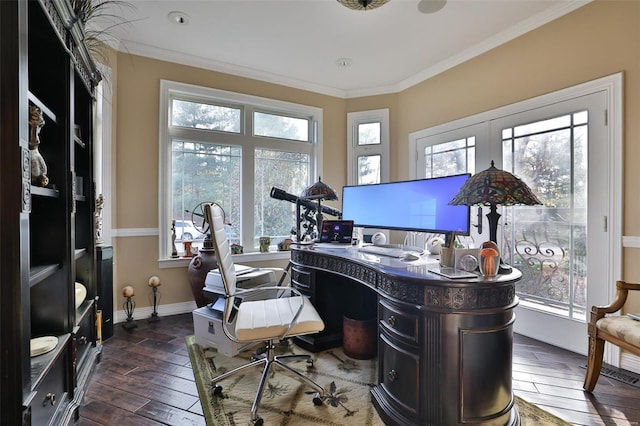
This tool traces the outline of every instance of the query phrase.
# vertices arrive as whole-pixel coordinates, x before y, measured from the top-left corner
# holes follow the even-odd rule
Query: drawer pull
[[[398,375],[397,376],[397,372],[395,370],[391,370],[390,372],[389,370],[388,377],[389,381],[392,382],[396,380]]]
[[[55,406],[56,400],[56,398],[54,393],[47,393],[43,401],[43,406],[46,406],[48,402],[51,406]]]
[[[395,316],[391,315],[387,320],[388,325],[393,328],[396,324],[396,320]]]

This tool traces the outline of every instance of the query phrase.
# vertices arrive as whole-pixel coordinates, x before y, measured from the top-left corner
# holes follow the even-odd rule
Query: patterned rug
[[[377,360],[355,360],[346,356],[340,347],[313,354],[314,368],[308,369],[305,361],[291,362],[291,366],[302,372],[325,388],[329,395],[321,406],[315,406],[312,402],[314,391],[279,370],[273,374],[266,387],[258,413],[266,425],[328,425],[333,426],[384,425],[371,402],[369,391],[376,381]],[[232,358],[221,355],[213,348],[203,348],[195,343],[194,336],[187,336],[186,341],[203,411],[208,426],[237,425],[250,424],[250,410],[258,384],[260,373],[258,369],[245,371],[220,383],[223,388],[222,396],[212,396],[210,382],[212,377],[248,362],[251,354],[247,351]],[[521,416],[521,425],[568,425],[570,424],[517,397],[516,404]],[[296,353],[308,353],[298,347],[287,342],[278,345],[277,354]]]

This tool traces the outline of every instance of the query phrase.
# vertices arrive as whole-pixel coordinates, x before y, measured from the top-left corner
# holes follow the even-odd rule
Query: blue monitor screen
[[[462,174],[453,176],[377,184],[342,187],[342,219],[355,221],[353,226],[437,233],[457,233],[461,235],[469,235],[470,227],[470,208],[466,206],[456,206],[448,204],[456,195],[461,187],[469,178],[471,174]]]

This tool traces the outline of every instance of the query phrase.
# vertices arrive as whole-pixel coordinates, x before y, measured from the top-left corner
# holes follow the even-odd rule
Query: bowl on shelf
[[[86,298],[87,294],[87,290],[85,286],[81,283],[75,282],[75,305],[76,309],[83,303]]]

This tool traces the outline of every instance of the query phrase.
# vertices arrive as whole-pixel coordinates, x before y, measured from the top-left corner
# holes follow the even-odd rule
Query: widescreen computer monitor
[[[452,205],[448,204],[456,195],[461,187],[469,179],[470,173],[452,176],[387,183],[343,187],[342,196],[342,219],[353,220],[354,226],[361,227],[412,231],[447,234],[470,235],[470,207]]]

